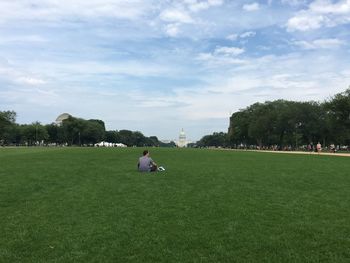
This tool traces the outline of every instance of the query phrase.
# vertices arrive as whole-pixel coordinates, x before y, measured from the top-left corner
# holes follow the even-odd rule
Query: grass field
[[[114,148],[2,148],[0,152],[0,262],[350,262],[350,159],[346,157],[280,154],[192,149],[150,149],[152,158],[166,168],[166,172],[141,174],[136,171],[136,161],[143,149],[137,148],[120,149]]]

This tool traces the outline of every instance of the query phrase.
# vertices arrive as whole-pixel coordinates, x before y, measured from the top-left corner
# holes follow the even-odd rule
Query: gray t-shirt
[[[139,171],[144,172],[149,172],[151,169],[151,165],[153,162],[153,161],[150,157],[144,156],[143,156],[139,158],[139,168],[138,166]]]

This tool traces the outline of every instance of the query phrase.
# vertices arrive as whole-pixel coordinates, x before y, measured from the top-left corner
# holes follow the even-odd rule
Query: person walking
[[[321,146],[320,142],[318,142],[316,148],[318,153],[321,153],[322,149],[322,144]]]

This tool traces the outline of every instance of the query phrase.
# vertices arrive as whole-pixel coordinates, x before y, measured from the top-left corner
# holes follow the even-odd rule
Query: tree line
[[[282,100],[268,101],[251,105],[232,114],[230,118],[228,132],[217,132],[203,137],[196,143],[189,146],[206,147],[210,146],[217,147],[252,147],[269,148],[274,147],[279,149],[290,148],[299,148],[303,146],[320,142],[325,146],[330,144],[343,145],[350,145],[350,88],[323,102],[308,101],[302,102]],[[45,125],[38,122],[27,124],[16,124],[16,111],[0,111],[0,145],[69,145],[91,146],[98,142],[103,141],[114,143],[122,143],[128,146],[153,146],[176,147],[175,143],[161,143],[156,136],[145,137],[140,131],[120,130],[106,131],[104,121],[92,119],[87,120],[70,116],[59,125],[53,123]]]
[[[306,145],[314,145],[319,142],[325,146],[332,144],[339,145],[350,145],[350,88],[345,91],[336,95],[329,99],[323,102],[307,101],[309,102],[302,102],[282,100],[268,101],[261,103],[255,103],[232,114],[230,118],[228,133],[216,133],[204,136],[197,144],[199,146],[248,147],[252,145],[261,148],[268,148],[275,147],[279,149],[294,149],[302,147]]]
[[[92,146],[97,143],[103,141],[114,143],[122,143],[128,146],[154,146],[171,147],[175,146],[175,142],[167,143],[160,142],[156,136],[145,137],[140,131],[120,130],[112,130],[106,131],[104,121],[93,119],[87,120],[70,116],[67,119],[63,120],[61,126],[54,123],[44,125],[39,122],[34,122],[30,124],[16,124],[16,112],[12,111],[0,111],[0,145],[25,145],[27,146],[42,145]]]

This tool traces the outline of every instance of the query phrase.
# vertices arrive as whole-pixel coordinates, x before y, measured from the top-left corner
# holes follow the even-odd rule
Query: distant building
[[[177,143],[177,146],[181,148],[186,147],[187,147],[188,141],[187,143],[186,136],[186,135],[183,129],[182,129],[179,135],[179,139]]]
[[[61,126],[63,121],[63,120],[68,119],[71,115],[67,113],[62,113],[64,114],[61,114],[56,118],[55,123],[57,126]]]

